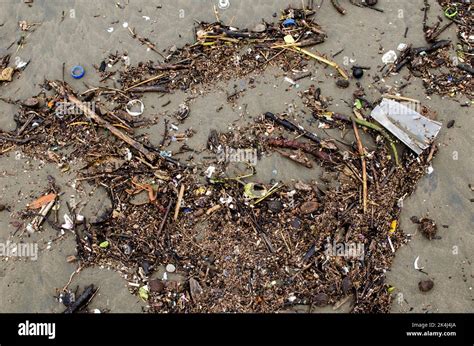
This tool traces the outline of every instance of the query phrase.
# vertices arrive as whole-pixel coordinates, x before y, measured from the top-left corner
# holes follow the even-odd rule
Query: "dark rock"
[[[376,0],[365,0],[365,2],[368,6],[372,6],[376,5],[378,1]]]
[[[352,282],[350,278],[349,277],[345,277],[342,281],[342,289],[344,293],[345,294],[346,294],[351,290],[353,286],[352,287]]]
[[[428,292],[429,291],[434,287],[434,283],[432,280],[428,279],[429,280],[423,280],[419,282],[418,286],[420,290],[420,291],[424,292]]]
[[[283,208],[283,205],[281,201],[279,200],[272,200],[267,202],[268,209],[273,212],[276,213],[280,212]]]
[[[327,294],[323,293],[318,293],[314,298],[314,304],[317,306],[324,306],[328,304],[329,298]]]
[[[141,266],[146,276],[147,275],[150,273],[150,265],[147,261],[143,261],[141,264]]]
[[[162,280],[156,279],[154,279],[149,281],[148,285],[151,292],[160,293],[164,290],[165,286]]]
[[[2,204],[0,204],[0,212],[5,210],[6,208],[6,206]]]
[[[450,120],[449,122],[448,120],[447,127],[448,128],[450,128],[454,126],[455,122],[455,120]]]
[[[356,68],[353,68],[353,77],[357,79],[363,78],[362,77],[364,73],[363,69],[358,67],[354,67]]]
[[[34,108],[38,107],[39,103],[39,100],[37,98],[31,97],[33,98],[29,98],[24,101],[23,100],[23,105],[27,107]]]
[[[266,31],[266,25],[261,23],[259,24],[258,24],[254,27],[252,31],[257,33],[261,33]]]
[[[296,229],[300,229],[301,227],[301,220],[299,218],[295,218],[290,222],[292,223],[290,223],[292,227]]]
[[[348,80],[344,79],[339,79],[336,81],[336,85],[341,88],[345,88],[349,87],[350,84]]]
[[[318,209],[319,207],[319,203],[315,201],[309,201],[304,203],[303,203],[300,208],[301,212],[304,214],[308,214],[312,213]]]
[[[203,293],[203,290],[201,286],[197,280],[193,278],[189,278],[190,293],[193,299],[194,300],[198,299],[199,295]]]
[[[99,70],[100,72],[104,72],[106,68],[106,66],[107,66],[105,61],[102,61],[100,65]]]

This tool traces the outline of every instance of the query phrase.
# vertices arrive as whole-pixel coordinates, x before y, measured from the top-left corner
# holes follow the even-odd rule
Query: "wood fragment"
[[[358,149],[359,154],[361,158],[362,169],[363,191],[363,210],[364,214],[366,213],[367,209],[367,175],[366,170],[365,151],[361,141],[357,127],[356,123],[353,119],[353,127],[357,143]]]
[[[175,209],[174,217],[173,218],[175,222],[178,218],[180,208],[181,204],[185,189],[185,185],[183,184],[181,184],[180,190],[179,192],[177,201]]]

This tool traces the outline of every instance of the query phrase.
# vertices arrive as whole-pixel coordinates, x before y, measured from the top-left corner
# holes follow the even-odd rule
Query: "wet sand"
[[[116,1],[34,1],[31,7],[21,1],[1,1],[0,22],[0,56],[10,53],[12,64],[17,56],[30,64],[11,83],[0,85],[0,97],[22,99],[37,94],[44,79],[62,79],[62,63],[66,66],[66,80],[77,92],[99,84],[99,77],[92,65],[97,65],[111,53],[128,52],[132,64],[161,57],[132,38],[123,24],[127,24],[162,50],[173,45],[180,46],[193,40],[192,25],[194,20],[215,21],[212,6],[219,1],[200,1],[198,6],[194,1],[131,1],[122,9],[115,5]],[[453,98],[427,97],[419,79],[411,78],[412,83],[404,89],[404,96],[417,99],[438,113],[437,120],[444,123],[438,139],[440,150],[433,162],[434,171],[421,180],[415,193],[404,201],[400,228],[414,236],[411,242],[398,251],[387,281],[394,288],[393,312],[469,312],[474,310],[472,250],[474,246],[474,220],[473,205],[470,201],[474,194],[467,185],[474,184],[472,176],[473,115],[472,108],[460,107],[458,102],[466,102],[462,97]],[[328,34],[326,42],[315,47],[316,51],[330,55],[344,49],[334,60],[342,65],[346,59],[353,59],[355,64],[372,67],[360,81],[370,99],[381,97],[372,79],[382,67],[380,50],[395,50],[400,42],[421,46],[426,45],[422,31],[423,1],[397,1],[379,0],[382,13],[345,4],[349,14],[341,17],[327,0],[314,18]],[[298,91],[304,91],[311,83],[320,86],[324,96],[332,96],[332,110],[348,114],[350,109],[344,100],[351,101],[355,82],[345,91],[335,87],[333,71],[322,65],[311,63],[312,79],[299,80],[300,88],[289,88],[282,71],[270,69],[262,76],[255,76],[257,88],[246,90],[234,109],[226,103],[226,92],[248,86],[248,78],[220,83],[215,90],[191,101],[189,118],[180,127],[180,131],[191,128],[197,132],[187,143],[194,148],[204,148],[210,129],[225,130],[232,125],[241,124],[266,111],[283,112],[291,103],[306,127],[325,136],[309,120],[312,115],[303,113]],[[75,238],[69,232],[60,238],[49,226],[24,241],[39,243],[38,261],[13,258],[0,260],[0,312],[61,312],[65,307],[53,298],[66,284],[77,266],[66,262],[66,257],[75,254]],[[57,166],[22,156],[15,151],[0,155],[0,202],[11,208],[0,213],[0,242],[19,241],[18,233],[12,238],[14,213],[23,209],[46,188],[48,175],[54,176],[64,192],[59,216],[66,212],[65,201],[72,197],[87,204],[84,211],[86,217],[109,203],[100,190],[76,191],[73,186],[74,173],[61,173]],[[69,288],[83,287],[92,283],[101,288],[89,307],[112,312],[141,312],[146,304],[128,292],[126,280],[109,268],[88,268],[74,276]],[[230,8],[219,11],[221,20],[238,27],[254,27],[262,18],[270,22],[275,20],[271,15],[290,3],[300,7],[301,1],[231,1]],[[157,124],[141,130],[156,144],[160,142],[163,134],[163,118],[175,111],[187,96],[183,91],[161,97],[150,93],[143,100],[147,108],[142,117],[159,120]],[[319,179],[320,172],[317,167],[312,170],[303,170],[277,155],[271,155],[257,164],[258,178],[262,181],[299,179],[308,181]],[[429,241],[423,237],[409,219],[414,215],[421,217],[427,215],[437,222],[441,239]],[[17,108],[0,100],[0,127],[4,132],[15,129],[13,116]],[[23,34],[18,27],[19,20],[41,24],[27,37],[25,46],[16,53],[17,45],[7,48]],[[400,74],[387,78],[376,86],[401,84],[408,72],[403,69]],[[418,289],[418,281],[429,277],[436,283],[432,291],[422,294]],[[87,74],[80,80],[71,79],[69,69],[76,64],[84,66]],[[427,274],[414,270],[413,263],[417,256]],[[440,37],[456,39],[453,25]],[[433,20],[441,11],[434,2],[429,16]],[[453,118],[456,122],[453,128],[447,130],[446,123]],[[408,26],[407,38],[402,37]]]

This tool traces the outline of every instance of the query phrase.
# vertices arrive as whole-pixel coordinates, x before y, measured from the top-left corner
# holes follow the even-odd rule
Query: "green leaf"
[[[363,106],[362,105],[361,101],[358,99],[356,99],[354,104],[357,109],[362,109]]]
[[[104,249],[108,247],[109,247],[109,243],[108,241],[104,241],[99,244],[100,248],[104,248]]]
[[[140,298],[141,298],[146,301],[149,297],[148,290],[147,286],[143,286],[139,288],[139,294]]]

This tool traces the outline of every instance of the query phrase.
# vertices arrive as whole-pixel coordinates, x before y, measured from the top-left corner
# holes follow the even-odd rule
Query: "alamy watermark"
[[[238,148],[226,147],[217,149],[217,158],[219,162],[245,162],[250,164],[254,166],[257,164],[258,156],[257,149],[249,148],[244,149]]]
[[[82,115],[84,115],[84,111],[73,103],[66,100],[62,101],[60,101],[56,102],[55,107],[55,112],[56,116],[60,119],[62,119],[67,116]],[[95,112],[96,107],[95,102],[82,102],[83,106],[87,108],[93,112]]]
[[[9,241],[4,242],[0,242],[0,257],[21,257],[30,258],[32,261],[36,261],[38,258],[38,243],[17,243]]]
[[[328,242],[325,246],[325,253],[327,257],[333,256],[337,256],[362,260],[364,259],[364,254],[365,252],[363,243],[359,242],[337,243],[339,242],[333,241],[332,243],[328,241]]]

